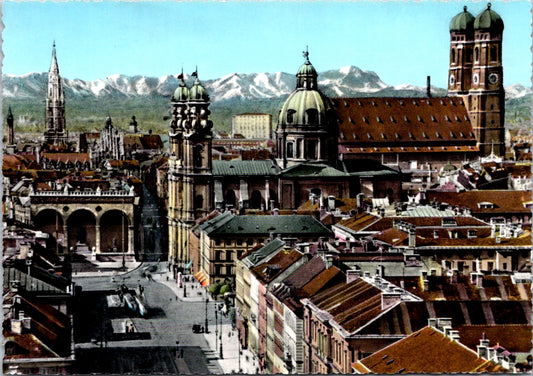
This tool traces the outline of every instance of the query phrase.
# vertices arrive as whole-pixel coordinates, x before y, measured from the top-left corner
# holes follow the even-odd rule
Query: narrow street
[[[206,302],[202,299],[194,302],[180,300],[170,288],[164,285],[142,277],[143,267],[125,274],[121,277],[101,276],[79,278],[74,281],[83,288],[75,328],[76,356],[77,360],[76,373],[176,373],[191,374],[222,373],[215,356],[210,349],[203,334],[192,332],[192,324],[205,324]],[[105,297],[123,283],[130,291],[142,285],[149,308],[147,316],[143,317],[125,307],[110,309]],[[133,323],[137,337],[130,338],[113,336],[113,330],[126,322]],[[208,320],[214,324],[214,303],[210,300],[207,304]]]

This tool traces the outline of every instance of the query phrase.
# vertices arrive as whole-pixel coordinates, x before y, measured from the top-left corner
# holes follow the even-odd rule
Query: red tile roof
[[[463,345],[447,337],[442,333],[433,328],[426,327],[409,336],[355,363],[352,367],[359,373],[376,373],[380,374],[403,373],[447,373],[488,372],[507,372],[505,368],[493,362],[478,357],[476,353]]]
[[[429,147],[433,148],[432,152],[455,151],[455,146],[469,150],[477,151],[475,135],[463,100],[459,97],[447,98],[342,98],[334,99],[333,103],[339,118],[339,145],[352,148],[361,147],[366,148],[366,152],[374,152],[374,147],[383,148],[377,152],[399,152],[386,149],[395,146],[399,151],[402,146],[408,148],[412,151],[427,152]]]
[[[347,284],[343,282],[333,287],[323,291],[313,296],[310,300],[317,308],[328,313],[333,316],[333,320],[344,328],[348,332],[353,332],[373,319],[382,312],[381,297],[381,290],[362,279],[358,279]]]
[[[532,191],[493,190],[471,190],[473,191],[455,192],[427,192],[429,201],[435,200],[439,202],[444,202],[450,205],[469,208],[473,214],[490,213],[490,214],[519,212],[522,213],[528,213],[532,210],[523,205],[532,201]],[[484,202],[494,203],[493,208],[482,209],[477,205]]]
[[[471,349],[475,350],[484,334],[490,342],[490,347],[498,345],[505,347],[509,351],[513,353],[520,352],[529,353],[532,349],[532,336],[533,326],[529,325],[463,325],[457,328],[460,335],[460,341]]]
[[[283,250],[279,252],[271,259],[269,261],[251,269],[251,273],[260,281],[265,284],[269,283],[285,270],[293,264],[303,256],[303,254],[295,250],[291,249],[292,250]]]

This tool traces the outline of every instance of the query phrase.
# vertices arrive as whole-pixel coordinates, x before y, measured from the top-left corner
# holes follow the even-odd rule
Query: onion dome
[[[175,91],[172,97],[173,102],[174,101],[187,101],[189,98],[189,90],[185,83],[183,79],[183,71],[178,77],[179,80],[180,78],[180,83],[178,87]]]
[[[487,9],[480,13],[476,18],[474,24],[474,29],[477,30],[487,31],[494,32],[502,32],[504,28],[504,24],[502,19],[496,11],[491,10],[491,3],[487,3]]]
[[[190,90],[189,100],[193,101],[209,101],[209,97],[206,90],[200,82],[197,76],[197,72],[195,72],[191,75],[197,78],[196,79],[193,85]]]
[[[467,11],[467,6],[464,6],[463,11],[455,16],[450,23],[450,32],[466,32],[473,31],[475,18],[471,13]]]

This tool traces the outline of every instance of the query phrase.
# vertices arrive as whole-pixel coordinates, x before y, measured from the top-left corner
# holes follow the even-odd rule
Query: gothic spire
[[[59,69],[57,61],[56,52],[56,45],[54,40],[53,46],[52,57],[52,61],[50,69],[50,73],[54,73],[59,74]]]

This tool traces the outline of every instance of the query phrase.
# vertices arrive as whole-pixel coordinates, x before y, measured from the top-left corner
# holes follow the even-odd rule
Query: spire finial
[[[306,44],[306,49],[307,50],[303,51],[303,55],[306,60],[306,63],[310,62],[309,61],[309,56],[308,47]]]
[[[490,1],[487,5],[487,9],[490,10],[491,6],[491,5]]]
[[[191,75],[191,76],[196,77],[196,81],[194,82],[199,82],[198,75],[198,69],[196,64],[195,70]]]
[[[467,12],[467,7],[466,4],[463,8],[465,13]]]
[[[8,107],[8,112],[7,116],[9,117],[13,117],[11,106]]]

